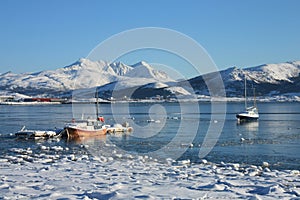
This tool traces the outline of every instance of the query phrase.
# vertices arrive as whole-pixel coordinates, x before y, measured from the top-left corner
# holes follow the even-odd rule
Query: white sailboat
[[[246,78],[246,74],[244,79],[245,91],[245,110],[237,114],[236,116],[239,121],[249,121],[258,120],[259,116],[258,109],[256,103],[255,93],[255,89],[253,87],[254,98],[254,102],[253,106],[248,107],[247,102],[247,89]]]

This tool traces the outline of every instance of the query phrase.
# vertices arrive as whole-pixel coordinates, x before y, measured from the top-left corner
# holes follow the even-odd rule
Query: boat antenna
[[[96,87],[96,91],[95,95],[96,101],[96,117],[97,119],[99,115],[99,111],[98,104],[99,104],[98,99],[98,87]]]

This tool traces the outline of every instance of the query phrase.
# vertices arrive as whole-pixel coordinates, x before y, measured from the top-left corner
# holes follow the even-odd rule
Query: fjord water
[[[140,128],[125,136],[108,135],[105,139],[94,143],[89,142],[90,146],[97,149],[96,153],[111,154],[115,152],[102,149],[102,143],[109,143],[123,151],[134,154],[150,154],[159,150],[171,143],[169,147],[158,153],[158,158],[164,154],[169,155],[167,151],[172,151],[179,160],[190,160],[195,163],[200,162],[199,151],[202,147],[204,138],[211,123],[219,124],[225,123],[217,142],[210,153],[204,158],[209,161],[217,163],[221,162],[260,165],[264,162],[269,162],[272,169],[300,169],[300,123],[300,102],[258,103],[260,117],[258,121],[239,124],[234,115],[243,109],[244,103],[227,103],[227,111],[224,119],[211,119],[211,103],[199,102],[199,112],[193,109],[196,103],[184,103],[186,110],[182,114],[181,104],[175,103],[155,103],[99,104],[101,114],[105,117],[107,124],[113,124],[117,120],[129,121]],[[23,106],[0,106],[0,157],[4,158],[7,154],[11,154],[13,148],[34,149],[39,153],[36,146],[42,144],[67,147],[74,153],[83,153],[80,145],[85,142],[71,142],[63,139],[57,140],[20,140],[15,138],[13,134],[24,126],[28,129],[36,129],[40,130],[61,128],[74,117],[74,106],[68,104],[64,105],[45,105]],[[95,106],[90,104],[79,104],[75,106],[86,116],[94,115],[90,110]],[[178,137],[178,130],[184,131],[182,135]],[[124,105],[129,112],[130,116],[126,115]],[[190,137],[191,143],[185,143],[185,140]],[[160,109],[164,109],[166,111],[155,113]],[[192,132],[196,126],[197,133]],[[112,106],[114,106],[112,115]]]

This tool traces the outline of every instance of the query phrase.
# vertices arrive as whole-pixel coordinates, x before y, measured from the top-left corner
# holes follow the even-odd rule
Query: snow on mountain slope
[[[151,78],[137,77],[133,78],[124,76],[125,77],[119,77],[117,81],[110,83],[107,84],[102,87],[100,87],[102,91],[103,90],[121,90],[134,87],[146,85],[155,85],[155,82],[158,80]]]
[[[169,78],[167,74],[161,71],[156,70],[151,67],[150,65],[143,61],[138,63],[134,65],[133,66],[133,70],[129,71],[126,75],[127,77],[136,78],[134,77],[147,78],[153,78],[157,80],[171,81],[172,79]]]
[[[108,65],[106,65],[108,66],[104,69],[108,72],[117,76],[123,76],[127,74],[127,73],[133,69],[132,67],[124,64],[120,62],[116,62],[118,63],[112,63]]]
[[[295,62],[291,62],[275,64],[268,64],[257,66],[258,67],[240,68],[234,67],[223,70],[218,73],[215,72],[196,77],[189,80],[190,83],[199,95],[200,94],[209,95],[209,91],[206,85],[214,85],[216,79],[219,74],[221,75],[226,92],[227,96],[242,96],[244,88],[244,82],[245,74],[247,81],[248,87],[255,87],[257,95],[271,96],[275,94],[282,94],[299,92],[300,78],[299,74],[300,72],[300,60]]]
[[[146,84],[142,87],[145,88],[155,88],[153,89],[164,88],[169,87],[169,85],[165,83],[159,82],[154,82],[152,83]]]
[[[172,94],[188,96],[192,94],[191,93],[182,87],[174,86],[172,87],[166,88],[166,91],[170,91]]]
[[[267,64],[256,67],[248,68],[245,70],[249,72],[254,79],[258,80],[261,82],[277,83],[280,81],[285,81],[292,82],[291,79],[292,78],[298,77],[300,72],[300,63],[299,61],[297,62],[293,62],[274,64]]]
[[[65,89],[75,89],[88,88],[106,84],[107,83],[111,82],[116,80],[116,75],[115,71],[108,67],[109,63],[102,61],[91,61],[87,59],[80,59],[79,61],[69,66],[56,70],[56,72],[61,72],[61,73],[66,75],[65,77],[61,77],[61,82],[63,82],[67,84],[67,88]]]
[[[52,91],[68,91],[76,89],[89,88],[100,86],[113,82],[118,81],[120,87],[128,87],[135,86],[139,84],[143,85],[158,80],[171,80],[165,73],[154,69],[148,64],[143,61],[132,66],[126,65],[120,62],[114,63],[110,63],[103,61],[93,61],[83,58],[66,67],[51,71],[44,71],[36,73],[31,73],[15,74],[10,72],[0,75],[0,89],[13,91],[17,89],[26,93],[26,90],[35,91],[38,93],[42,92],[43,90],[47,92]]]
[[[291,62],[275,64],[266,64],[255,67],[252,67],[241,69],[235,67],[231,68],[225,70],[220,72],[224,81],[243,81],[246,73],[246,78],[250,80],[251,79],[256,82],[277,84],[281,81],[285,81],[292,82],[292,78],[298,77],[300,72],[300,61],[296,61],[298,62]]]

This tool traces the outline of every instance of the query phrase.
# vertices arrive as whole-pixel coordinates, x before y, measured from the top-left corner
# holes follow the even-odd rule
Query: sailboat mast
[[[98,111],[99,108],[98,103],[99,105],[98,98],[98,90],[96,86],[96,91],[95,95],[96,101],[96,118],[98,118],[99,114],[99,109]]]
[[[255,88],[253,88],[254,98],[254,107],[258,107],[256,105],[256,99]]]
[[[247,109],[247,90],[246,79],[246,75],[245,73],[244,81],[244,85],[245,89],[244,87],[245,101],[245,109]]]

